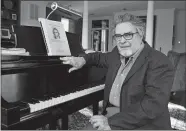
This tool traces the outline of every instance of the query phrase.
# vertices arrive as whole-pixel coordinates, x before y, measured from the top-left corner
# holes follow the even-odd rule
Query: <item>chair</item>
[[[186,112],[186,75],[186,53],[178,53],[173,51],[169,51],[168,54],[168,56],[173,65],[175,70],[175,74],[171,91],[171,95],[169,105],[168,105],[171,118],[171,125],[173,129],[184,130],[186,130],[186,118],[185,120]]]
[[[177,105],[178,104],[186,107],[186,102],[185,98],[186,90],[186,80],[185,82],[186,78],[186,53],[178,53],[173,51],[169,51],[168,54],[169,59],[170,59],[173,64],[175,70],[175,74],[172,87],[171,92],[171,100],[175,101]]]

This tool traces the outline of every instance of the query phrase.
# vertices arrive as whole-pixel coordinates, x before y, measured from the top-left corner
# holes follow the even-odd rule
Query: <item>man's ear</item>
[[[139,27],[137,27],[137,30],[139,34],[142,38],[144,37],[144,33],[143,30]]]

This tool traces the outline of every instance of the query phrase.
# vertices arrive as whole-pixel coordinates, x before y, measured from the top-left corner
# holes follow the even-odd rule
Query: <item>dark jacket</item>
[[[145,44],[144,48],[136,60],[134,64],[128,74],[122,86],[120,98],[120,112],[108,118],[109,126],[110,124],[111,129],[135,129],[139,130],[150,129],[154,130],[159,129],[163,130],[164,129],[171,129],[170,121],[170,117],[168,109],[168,105],[174,74],[173,66],[169,60],[165,55],[160,52],[155,50],[146,43]],[[110,91],[118,70],[121,64],[120,57],[116,46],[111,52],[107,53],[94,53],[88,54],[84,57],[86,61],[86,64],[95,65],[108,68],[105,84],[104,95],[103,110],[104,112],[108,104]]]

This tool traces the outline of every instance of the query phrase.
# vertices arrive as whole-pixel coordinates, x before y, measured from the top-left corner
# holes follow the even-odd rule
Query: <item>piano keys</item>
[[[101,85],[100,85],[93,87],[86,87],[89,89],[85,89],[71,93],[70,93],[66,95],[59,95],[59,93],[57,97],[55,96],[51,96],[45,99],[39,98],[34,98],[29,102],[24,102],[22,103],[28,104],[30,109],[30,113],[45,109],[61,104],[69,101],[72,100],[76,99],[83,96],[88,95],[90,94],[104,89],[104,84]]]

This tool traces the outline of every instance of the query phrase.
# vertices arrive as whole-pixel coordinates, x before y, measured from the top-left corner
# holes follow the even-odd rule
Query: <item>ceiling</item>
[[[124,9],[132,11],[133,10],[146,10],[148,2],[146,1],[88,1],[88,6],[89,14],[96,16],[107,16],[111,15],[115,12],[119,12],[123,10]],[[185,0],[183,1],[155,1],[154,4],[154,8],[157,9],[162,9],[175,8],[181,10],[185,10],[186,5],[186,1]],[[70,8],[80,12],[84,12],[83,11],[84,2],[82,1],[57,1],[58,4],[65,6],[69,6]]]

